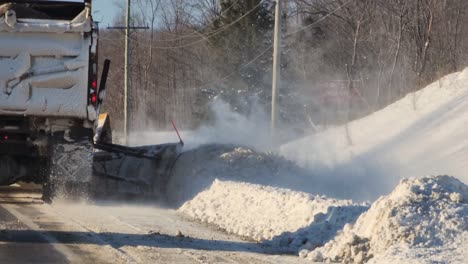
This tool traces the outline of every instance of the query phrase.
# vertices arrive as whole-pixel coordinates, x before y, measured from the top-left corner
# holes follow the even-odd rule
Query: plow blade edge
[[[130,147],[113,144],[103,143],[96,143],[94,147],[98,150],[94,153],[93,168],[94,181],[93,185],[93,193],[96,198],[140,198],[165,199],[165,189],[173,167],[183,147],[183,143],[174,143],[148,146],[134,147]]]

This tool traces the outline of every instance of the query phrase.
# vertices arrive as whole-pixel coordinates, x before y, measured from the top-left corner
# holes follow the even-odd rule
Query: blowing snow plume
[[[407,96],[383,109],[361,119],[349,123],[349,129],[352,145],[346,140],[346,126],[334,127],[316,134],[282,146],[281,154],[320,175],[338,197],[357,199],[374,199],[381,195],[389,192],[401,178],[428,175],[453,175],[468,183],[467,165],[468,153],[468,138],[466,134],[466,126],[468,119],[468,68],[466,70],[448,75],[423,89]]]
[[[227,103],[217,98],[211,103],[212,118],[210,122],[193,131],[180,131],[185,143],[184,149],[167,177],[166,197],[170,204],[177,207],[191,199],[200,192],[209,187],[217,179],[259,184],[321,194],[320,189],[321,185],[313,177],[309,172],[299,167],[293,162],[287,160],[274,153],[267,151],[271,148],[272,142],[270,136],[270,123],[266,114],[258,104],[253,103],[247,116],[233,111]],[[178,141],[176,133],[172,132],[149,132],[133,134],[130,143],[134,145],[144,145]],[[309,183],[304,185],[305,180]]]
[[[182,131],[182,136],[186,144],[184,148],[186,150],[193,149],[201,145],[214,143],[219,144],[232,144],[252,147],[261,150],[265,150],[269,149],[271,144],[269,128],[269,123],[267,115],[260,105],[254,102],[252,103],[249,115],[243,115],[232,110],[229,104],[218,98],[215,98],[210,105],[211,120],[192,131]],[[130,137],[130,143],[133,145],[139,145],[154,144],[168,142],[177,142],[178,140],[176,133],[172,131],[168,132],[159,132],[145,131],[132,133]]]
[[[218,98],[217,98],[211,103],[210,107],[213,117],[211,124],[203,125],[194,132],[194,140],[197,144],[218,143],[232,144],[253,147],[260,150],[265,150],[269,149],[271,145],[270,132],[270,124],[267,115],[263,109],[258,103],[254,102],[252,104],[248,115],[241,114],[232,110],[229,104]]]

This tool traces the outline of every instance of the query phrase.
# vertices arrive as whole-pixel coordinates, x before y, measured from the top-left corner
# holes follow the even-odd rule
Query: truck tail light
[[[91,81],[90,80],[89,97],[89,104],[96,106],[97,102],[97,80],[96,75],[93,75]]]
[[[95,92],[94,91],[91,95],[90,99],[92,104],[95,105],[97,101],[97,96]]]

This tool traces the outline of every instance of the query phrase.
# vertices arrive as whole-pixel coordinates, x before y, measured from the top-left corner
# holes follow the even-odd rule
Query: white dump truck
[[[102,102],[109,61],[105,65],[103,75],[98,85],[98,29],[91,16],[91,0],[27,0],[5,1],[0,0],[0,185],[6,185],[21,181],[43,184],[43,200],[50,201],[59,192],[70,194],[79,194],[90,191],[94,175],[111,180],[97,181],[104,185],[114,181],[112,186],[117,186],[116,182],[134,182],[138,187],[149,182],[147,178],[142,182],[128,176],[128,168],[139,169],[147,166],[147,159],[163,173],[180,151],[181,143],[135,148],[113,145],[109,136],[110,126],[106,125],[109,131],[103,133],[105,117],[98,122],[99,110]],[[168,157],[161,163],[161,155]],[[146,163],[139,165],[135,167],[134,163]]]

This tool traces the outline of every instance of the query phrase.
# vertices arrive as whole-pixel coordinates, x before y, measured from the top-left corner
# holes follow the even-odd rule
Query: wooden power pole
[[[130,57],[129,42],[130,38],[129,34],[130,30],[130,24],[131,4],[131,0],[127,0],[126,18],[125,31],[125,49],[124,84],[124,136],[125,144],[128,144],[129,122],[128,123],[129,111],[129,95],[128,91],[129,81],[129,61]]]
[[[129,71],[130,59],[130,29],[148,29],[148,26],[144,27],[134,27],[130,26],[131,18],[131,0],[127,0],[126,16],[126,20],[125,27],[107,27],[107,29],[125,29],[125,45],[124,80],[124,145],[128,144],[128,137],[130,125],[129,119],[130,115],[130,109],[129,105],[130,99],[130,75]]]
[[[278,115],[277,108],[278,87],[280,82],[280,73],[281,37],[281,5],[280,0],[276,0],[275,14],[274,35],[274,44],[273,58],[272,81],[272,100],[271,105],[272,103],[271,112],[271,132],[273,143],[276,137],[277,115]]]

